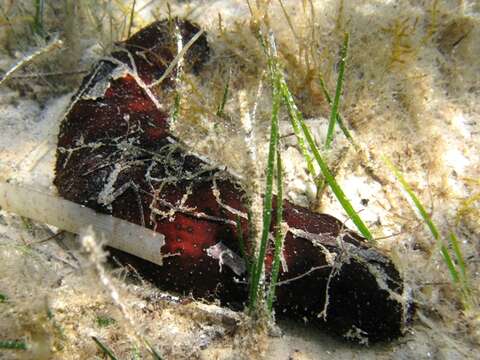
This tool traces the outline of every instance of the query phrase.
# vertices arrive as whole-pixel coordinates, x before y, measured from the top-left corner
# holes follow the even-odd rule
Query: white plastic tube
[[[140,226],[112,216],[98,213],[91,209],[48,193],[18,185],[0,182],[0,206],[5,210],[34,220],[42,223],[46,223],[77,234],[83,232],[88,226],[92,226],[94,232],[107,242],[107,245],[162,266],[161,248],[165,243],[165,237],[161,234]]]

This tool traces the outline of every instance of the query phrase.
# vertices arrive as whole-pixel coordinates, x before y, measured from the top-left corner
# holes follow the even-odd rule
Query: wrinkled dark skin
[[[88,207],[149,228],[165,235],[166,243],[161,252],[166,255],[163,266],[158,266],[130,255],[112,250],[124,262],[132,264],[146,277],[164,289],[211,300],[220,299],[220,303],[241,310],[247,298],[246,273],[235,274],[229,266],[220,266],[218,259],[208,256],[207,249],[221,242],[235,253],[240,255],[238,217],[219,203],[212,190],[214,183],[219,191],[222,203],[243,213],[247,213],[245,192],[233,176],[218,168],[209,168],[204,161],[184,150],[181,144],[172,148],[168,123],[169,109],[159,110],[137,78],[147,86],[161,76],[176,54],[175,25],[179,28],[185,43],[200,30],[190,22],[175,20],[157,22],[142,30],[123,43],[118,44],[119,50],[112,53],[112,59],[102,60],[84,81],[80,90],[74,97],[73,106],[61,124],[58,142],[55,183],[61,196]],[[306,319],[344,336],[353,326],[364,331],[363,337],[371,341],[388,340],[400,336],[404,325],[404,305],[390,297],[387,291],[381,289],[366,264],[377,265],[386,274],[389,290],[401,296],[404,283],[392,262],[377,250],[371,249],[361,237],[343,227],[340,221],[326,214],[318,214],[284,200],[284,221],[291,227],[318,236],[317,244],[289,231],[285,238],[283,255],[288,271],[281,270],[279,281],[286,283],[277,287],[276,313],[301,320]],[[209,47],[204,33],[185,54],[185,70],[198,75],[209,58]],[[158,86],[151,90],[161,105],[162,95],[174,91],[175,70]],[[135,64],[137,79],[130,73],[113,79],[109,77],[122,63],[133,69],[132,58]],[[96,98],[86,96],[95,85],[106,80],[110,85],[103,95]],[[106,201],[101,201],[105,186],[112,178],[113,191],[123,189]],[[337,257],[335,273],[318,243]],[[248,238],[249,230],[246,218],[241,217],[241,226],[244,240]],[[272,262],[272,243],[265,264],[268,275]],[[329,276],[328,305],[325,317],[318,317],[324,308]],[[357,255],[345,257],[346,245]],[[190,194],[182,204],[181,199],[189,190]],[[206,170],[193,176],[200,169]]]

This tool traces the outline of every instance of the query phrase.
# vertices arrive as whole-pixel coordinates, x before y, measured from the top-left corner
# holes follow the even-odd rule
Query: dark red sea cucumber
[[[149,279],[165,289],[212,300],[217,298],[226,306],[241,308],[247,297],[245,261],[240,257],[238,219],[245,239],[249,235],[244,191],[233,175],[222,169],[213,167],[204,160],[187,150],[169,131],[169,112],[164,99],[175,90],[176,67],[160,84],[152,84],[162,75],[177,53],[175,33],[179,31],[185,44],[201,29],[191,22],[173,19],[153,23],[117,46],[117,50],[96,65],[75,96],[59,131],[55,184],[62,197],[94,209],[152,229],[165,235],[166,244],[162,247],[164,266],[154,265],[131,255],[118,253],[122,260],[131,263]],[[339,334],[372,341],[392,339],[400,335],[405,324],[408,305],[402,298],[404,287],[403,281],[391,260],[380,252],[368,246],[360,236],[344,228],[339,220],[325,214],[319,214],[284,200],[284,219],[290,228],[286,236],[283,254],[284,262],[280,275],[275,308],[277,313],[323,325]],[[209,58],[209,48],[206,36],[202,34],[185,54],[184,70],[197,74]],[[271,265],[270,255],[265,264],[268,271]]]

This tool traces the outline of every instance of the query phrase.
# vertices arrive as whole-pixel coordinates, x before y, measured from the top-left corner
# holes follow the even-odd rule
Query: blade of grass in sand
[[[289,112],[292,121],[296,121],[301,127],[304,136],[321,170],[321,171],[332,191],[348,215],[362,235],[371,242],[374,242],[373,237],[367,226],[363,222],[347,198],[342,189],[336,181],[323,158],[321,155],[309,128],[305,123],[301,114],[298,110],[293,100],[293,98],[287,85],[283,79],[280,84],[284,101],[291,110]]]
[[[145,342],[151,353],[153,359],[156,360],[162,360],[162,357],[160,355],[152,345],[151,345],[146,339]]]
[[[463,255],[460,246],[459,242],[455,234],[451,231],[449,238],[454,252],[457,260],[458,267],[461,269],[459,274],[461,285],[464,301],[464,307],[467,308],[471,307],[472,303],[471,294],[472,296],[472,291],[470,287],[470,283]]]
[[[27,350],[27,345],[24,341],[14,340],[0,340],[0,349],[11,350]]]
[[[45,34],[43,22],[44,15],[45,1],[43,0],[34,0],[35,10],[35,14],[34,18],[33,29],[36,34],[41,36],[45,36]]]
[[[132,3],[130,14],[129,23],[128,27],[127,38],[130,38],[131,32],[133,26],[135,13],[136,0],[133,0]]]
[[[171,122],[174,123],[177,121],[179,115],[181,102],[180,94],[177,92],[175,95],[173,109],[171,115]]]
[[[92,337],[92,338],[101,351],[111,360],[117,360],[117,358],[109,348],[100,341],[97,337],[93,336]]]
[[[306,124],[301,113],[297,107],[283,75],[278,65],[272,61],[271,53],[266,50],[265,40],[260,36],[260,42],[268,58],[270,71],[272,74],[272,78],[277,78],[281,94],[283,101],[287,107],[291,122],[299,145],[304,144],[304,140],[298,128],[301,128],[303,135],[311,150],[318,164],[325,179],[340,203],[361,234],[371,242],[374,242],[373,236],[366,225],[363,222],[349,201],[341,188],[338,184],[322,157],[309,128]],[[313,167],[311,158],[305,148],[302,152],[307,162],[307,168]],[[269,43],[274,44],[273,34]],[[312,172],[314,175],[314,168]]]
[[[297,117],[292,113],[299,110],[289,105],[294,103],[293,96],[289,93],[290,98],[289,101],[283,101],[287,105],[287,109],[290,115],[292,127],[294,131],[301,152],[306,161],[308,173],[312,176],[312,178],[316,183],[317,179],[316,171],[313,164],[313,160],[310,154],[303,138],[301,135],[301,131],[299,123],[296,121]],[[263,50],[267,57],[270,72],[272,77],[274,73],[278,76],[281,86],[283,82],[285,87],[287,86],[285,80],[281,74],[279,67],[277,62],[273,61],[272,57],[269,51],[268,51],[265,39],[260,35],[258,38]],[[272,36],[271,42],[274,42],[273,36]]]
[[[447,248],[444,244],[441,238],[438,230],[427,212],[424,207],[411,188],[403,176],[397,168],[393,164],[388,158],[384,157],[384,161],[390,169],[397,179],[406,193],[407,193],[421,217],[429,229],[432,235],[436,241],[440,248],[440,251],[449,270],[452,279],[454,283],[459,283],[459,275],[454,263],[449,253]]]
[[[283,248],[283,239],[284,235],[282,230],[283,208],[283,173],[280,149],[277,149],[277,164],[276,166],[277,170],[276,183],[277,187],[276,208],[275,240],[274,249],[274,256],[271,273],[269,290],[267,298],[267,307],[270,312],[272,309],[275,298],[275,292],[280,266],[280,260]]]
[[[450,234],[450,241],[452,245],[452,247],[456,256],[458,265],[460,269],[460,273],[462,277],[466,279],[467,277],[466,268],[462,252],[461,251],[458,240],[456,236],[452,231]]]
[[[287,106],[287,110],[289,114],[292,126],[300,149],[305,160],[307,165],[307,169],[309,173],[312,177],[315,182],[317,182],[317,174],[313,164],[313,160],[309,152],[304,139],[301,133],[301,128],[300,124],[298,120],[301,115],[294,105],[295,103],[293,97],[290,92],[283,91],[282,94],[284,98],[284,102]],[[289,88],[282,78],[281,83],[281,87]]]
[[[340,128],[344,134],[345,136],[356,149],[358,146],[355,142],[350,132],[346,126],[343,119],[339,113],[337,113],[337,118],[336,120]],[[327,101],[330,106],[332,106],[332,100],[325,83],[322,75],[320,73],[319,78],[319,82],[322,90]]]
[[[259,249],[255,265],[252,269],[253,274],[251,278],[250,287],[249,306],[251,311],[255,309],[257,305],[257,299],[259,291],[260,279],[262,274],[264,262],[270,229],[272,214],[272,208],[273,178],[279,133],[278,122],[278,117],[281,101],[281,97],[278,76],[272,76],[273,98],[271,121],[270,141],[266,173],[266,181],[263,210],[263,224]]]
[[[222,117],[224,114],[224,108],[228,98],[229,87],[230,79],[230,71],[227,76],[227,77],[223,93],[222,99],[218,107],[216,114],[217,116]]]
[[[337,81],[335,96],[333,102],[331,106],[331,111],[328,129],[326,138],[325,147],[329,149],[333,140],[335,124],[338,116],[338,112],[342,90],[344,77],[345,65],[347,54],[348,45],[349,39],[349,34],[345,33],[343,46],[342,46],[340,62],[339,63],[339,71]]]

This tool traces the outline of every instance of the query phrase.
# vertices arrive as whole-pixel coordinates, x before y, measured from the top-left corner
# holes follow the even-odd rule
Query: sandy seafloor
[[[107,285],[100,283],[98,271],[87,259],[72,234],[61,234],[55,240],[33,244],[60,231],[54,227],[31,223],[11,213],[0,211],[0,293],[7,295],[7,301],[0,303],[0,340],[24,338],[31,345],[28,351],[0,350],[0,358],[77,359],[102,358],[90,336],[101,338],[122,358],[133,357],[139,334],[148,337],[168,359],[187,358],[214,359],[262,358],[273,359],[480,359],[480,317],[477,304],[464,311],[433,239],[410,206],[398,184],[380,159],[383,154],[389,157],[400,167],[444,236],[454,229],[460,240],[474,293],[479,290],[480,115],[480,5],[473,1],[435,1],[436,5],[404,1],[360,1],[354,5],[345,1],[343,15],[351,33],[350,62],[347,68],[342,114],[350,121],[355,139],[363,151],[361,155],[350,149],[339,133],[329,160],[342,159],[337,167],[337,179],[354,206],[379,239],[379,246],[390,254],[404,276],[419,309],[404,337],[389,343],[365,347],[348,343],[305,325],[281,321],[274,335],[250,337],[243,322],[233,330],[228,318],[238,316],[212,305],[170,302],[157,290],[139,280],[125,280],[125,271],[107,272]],[[58,126],[78,81],[64,92],[50,91],[54,80],[48,79],[33,86],[22,85],[22,79],[12,79],[0,86],[0,178],[50,193],[56,193],[52,184]],[[226,126],[222,137],[206,124],[209,136],[199,138],[180,127],[179,132],[194,149],[235,168],[241,137]],[[286,197],[306,207],[314,200],[314,189],[293,138],[285,140]],[[205,27],[213,27],[220,12],[226,29],[250,15],[245,3],[238,1],[195,2],[201,6],[191,16]],[[313,2],[319,22],[324,21],[318,30],[328,46],[338,14],[340,1]],[[319,210],[334,215],[353,228],[331,193],[327,192]],[[324,137],[328,111],[307,120],[318,140]],[[411,34],[399,37],[400,46],[388,35],[397,23],[411,25]],[[86,41],[81,67],[86,69],[96,57],[93,42]],[[260,156],[264,151],[268,127],[262,122],[257,127]],[[18,61],[5,51],[0,56],[0,69],[5,70]],[[432,40],[425,38],[434,10],[438,12]],[[284,1],[300,17],[305,8],[298,2]],[[280,37],[289,32],[287,24],[279,21],[274,26]],[[138,16],[147,24],[152,15],[146,7]],[[19,70],[18,74],[30,74],[42,68],[38,65]],[[282,20],[282,11],[275,5],[271,16]],[[285,117],[280,126],[285,135],[290,131]],[[173,11],[188,12],[188,4],[183,3]],[[144,346],[138,344],[138,356],[147,356]],[[120,301],[112,300],[112,288],[120,293]],[[100,324],[99,318],[113,319],[108,325]],[[389,55],[394,64],[384,65]],[[365,170],[367,164],[376,176]],[[392,54],[401,58],[397,64]],[[56,62],[59,54],[51,53]]]

